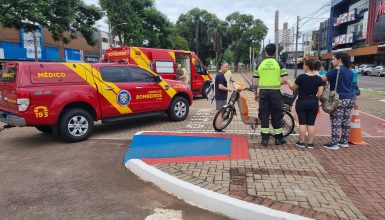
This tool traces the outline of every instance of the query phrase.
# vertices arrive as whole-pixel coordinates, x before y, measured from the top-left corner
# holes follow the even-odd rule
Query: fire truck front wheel
[[[79,142],[87,139],[91,134],[94,128],[94,121],[90,113],[84,109],[78,108],[74,108],[68,110],[63,114],[59,123],[59,128],[60,136],[64,141],[69,142]]]
[[[184,98],[180,96],[176,96],[172,101],[167,112],[169,116],[172,121],[182,121],[186,119],[188,115],[189,111],[189,105],[188,101]]]

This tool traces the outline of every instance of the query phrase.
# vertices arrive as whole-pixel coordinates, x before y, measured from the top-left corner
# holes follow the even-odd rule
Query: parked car
[[[377,73],[376,67],[371,67],[366,69],[364,74],[369,76],[373,75],[377,75],[376,71]]]
[[[359,66],[358,69],[358,74],[363,74],[364,73],[364,69],[369,65],[367,64],[363,64]]]
[[[380,77],[385,75],[385,71],[384,73],[385,69],[385,66],[378,66],[375,68],[377,72],[377,76]]]
[[[375,65],[369,64],[371,65],[367,65],[366,68],[363,68],[362,73],[362,75],[366,75],[365,76],[369,75],[370,72],[374,71]]]
[[[148,71],[136,65],[128,64],[98,63],[94,64],[82,63],[55,63],[33,62],[8,62],[0,72],[0,121],[8,125],[8,127],[15,126],[21,127],[32,126],[45,133],[52,133],[69,142],[78,142],[87,139],[92,133],[94,126],[94,121],[100,120],[104,123],[110,123],[128,119],[135,119],[167,113],[172,121],[181,121],[187,118],[189,111],[189,107],[192,103],[192,93],[187,83],[171,80],[163,79],[152,71]]]
[[[384,71],[385,69],[385,67],[383,66],[377,66],[373,68],[372,69],[369,73],[368,75],[373,75],[378,76],[380,77],[385,75]]]

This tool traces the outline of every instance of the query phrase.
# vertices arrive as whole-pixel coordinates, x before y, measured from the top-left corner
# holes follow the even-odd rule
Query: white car
[[[372,69],[368,71],[368,75],[373,75],[378,76],[380,77],[385,75],[385,67],[383,66],[377,66],[373,68],[370,68]]]
[[[357,67],[359,68],[357,69],[359,74],[363,74],[363,69],[367,67],[367,64],[363,64]]]
[[[373,71],[373,70],[375,67],[375,65],[369,64],[361,68],[359,68],[359,73],[361,73],[363,75],[368,75],[369,73],[369,72]]]

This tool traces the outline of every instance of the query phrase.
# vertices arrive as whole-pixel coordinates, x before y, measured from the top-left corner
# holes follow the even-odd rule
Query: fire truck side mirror
[[[162,81],[162,77],[158,75],[154,77],[156,78],[155,79],[157,83],[160,83]]]

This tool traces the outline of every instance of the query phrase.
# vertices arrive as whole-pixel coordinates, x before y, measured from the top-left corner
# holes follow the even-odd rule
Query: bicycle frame
[[[235,115],[236,115],[236,111],[235,104],[236,102],[238,104],[238,108],[241,115],[242,122],[247,125],[251,125],[253,129],[254,128],[260,124],[259,120],[257,117],[251,116],[249,114],[247,102],[245,98],[246,97],[241,96],[240,91],[233,91],[228,102],[224,107],[224,108],[229,107],[233,110]]]
[[[251,128],[255,130],[260,123],[259,117],[251,116],[250,117],[247,103],[246,98],[241,95],[241,91],[246,90],[252,92],[254,90],[247,88],[240,89],[242,90],[233,91],[228,102],[221,110],[217,112],[216,116],[214,118],[213,124],[215,129],[220,131],[229,125],[228,124],[224,127],[220,129],[216,127],[216,118],[219,117],[226,118],[231,117],[229,122],[230,124],[233,117],[229,115],[231,111],[231,115],[236,115],[237,112],[235,106],[236,102],[238,104],[239,112],[241,115],[242,122],[247,125],[251,125]],[[286,93],[282,94],[284,103],[283,108],[284,115],[288,115],[291,120],[292,127],[288,129],[288,133],[285,136],[289,135],[293,130],[294,128],[294,119],[291,113],[291,109],[295,99],[296,99],[297,94],[290,95]],[[283,121],[283,127],[285,127],[286,122]],[[221,116],[220,114],[224,110]],[[275,134],[270,134],[273,135]]]

